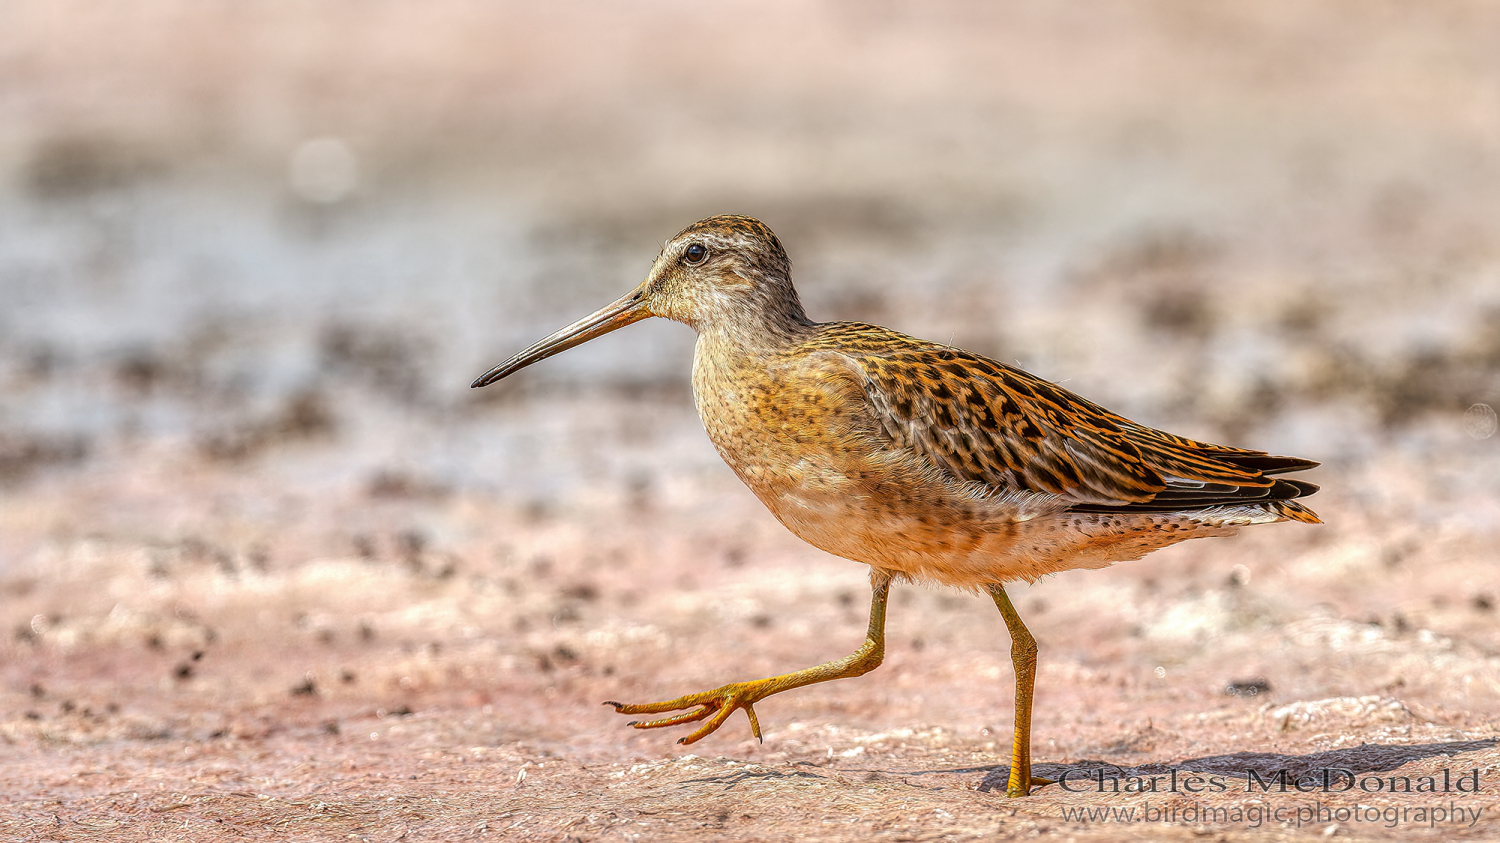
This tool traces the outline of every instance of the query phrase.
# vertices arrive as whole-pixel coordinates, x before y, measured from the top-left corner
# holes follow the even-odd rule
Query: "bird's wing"
[[[993,488],[1054,494],[1072,502],[1072,509],[1087,511],[1160,511],[1290,499],[1317,489],[1310,484],[1275,479],[1267,475],[1316,466],[1310,461],[1197,442],[1136,424],[1058,386],[976,354],[911,338],[879,327],[852,323],[831,323],[806,348],[833,351],[846,360],[881,428],[893,445],[907,449],[959,481],[977,482]]]

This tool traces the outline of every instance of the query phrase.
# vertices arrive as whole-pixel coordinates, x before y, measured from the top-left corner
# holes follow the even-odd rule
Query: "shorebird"
[[[1313,512],[1294,499],[1316,492],[1316,485],[1276,476],[1313,467],[1313,461],[1194,441],[1133,422],[1054,384],[980,355],[864,323],[810,321],[792,284],[789,258],[774,232],[753,217],[722,215],[695,222],[665,243],[645,280],[626,296],[528,347],[472,383],[484,387],[548,357],[650,316],[684,322],[698,332],[692,375],[695,404],[708,435],[727,464],[785,527],[819,549],[871,566],[872,599],[867,637],[854,654],[814,667],[648,704],[605,703],[623,714],[668,716],[628,724],[648,730],[702,722],[678,743],[692,744],[719,729],[735,709],[745,710],[754,737],[762,738],[754,703],[792,688],[868,673],[883,661],[886,603],[892,581],[932,582],[990,594],[1009,630],[1016,682],[1015,721],[1007,794],[1017,798],[1048,782],[1031,774],[1030,733],[1037,646],[1006,593],[1005,584],[1072,569],[1105,567],[1193,537],[1229,535],[1242,526],[1283,521],[1321,523]]]

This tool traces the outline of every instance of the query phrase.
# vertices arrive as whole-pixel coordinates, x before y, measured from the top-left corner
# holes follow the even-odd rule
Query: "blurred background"
[[[1419,626],[1500,646],[1484,618],[1500,591],[1495,542],[1500,516],[1500,110],[1500,9],[1490,2],[1271,2],[1209,6],[1189,0],[1090,3],[684,2],[72,2],[0,7],[0,597],[8,717],[17,735],[50,727],[54,685],[99,678],[66,653],[161,653],[163,676],[226,640],[282,672],[221,681],[195,700],[308,698],[409,701],[457,687],[592,681],[623,648],[587,634],[667,624],[660,660],[710,653],[658,683],[645,660],[614,673],[652,696],[738,668],[712,659],[710,627],[785,643],[760,668],[802,658],[796,634],[848,615],[851,646],[863,624],[862,570],[795,543],[732,478],[699,429],[688,386],[692,332],[655,320],[600,340],[480,392],[467,383],[512,352],[636,285],[666,238],[709,213],[751,213],[780,234],[811,316],[875,322],[1013,362],[1136,419],[1190,436],[1318,459],[1325,529],[1269,528],[1263,536],[1164,552],[1128,569],[1056,578],[1035,628],[1065,642],[1067,595],[1110,586],[1171,601],[1235,585],[1262,589],[1256,613],[1195,629],[1193,640],[1315,615],[1403,632]],[[927,641],[995,642],[985,657],[1006,665],[999,628],[967,597],[952,622],[935,592],[913,591]],[[490,647],[506,675],[411,674],[412,642],[426,636]],[[333,678],[350,659],[386,664],[397,640],[408,648],[380,690]],[[1272,676],[1270,686],[1316,694],[1365,693],[1358,682]],[[174,735],[197,716],[137,701],[137,716]],[[146,673],[113,686],[188,693],[189,682]],[[1117,629],[1138,629],[1156,604],[1144,598],[1118,607]],[[1171,637],[1138,657],[1144,672],[1184,645]],[[588,728],[617,739],[619,725],[590,709]],[[1225,679],[1201,649],[1205,694]],[[538,721],[526,727],[565,742],[569,727]],[[333,655],[286,659],[313,640]],[[1479,704],[1500,695],[1489,667]],[[1215,597],[1203,615],[1239,611]]]
[[[332,433],[299,483],[335,483],[397,463],[441,483],[513,494],[568,494],[607,453],[556,452],[495,393],[659,391],[664,416],[685,415],[690,333],[655,323],[571,354],[502,389],[471,395],[466,382],[511,351],[635,285],[662,241],[696,218],[725,211],[762,216],[787,242],[808,307],[817,318],[870,320],[1012,361],[1145,420],[1341,462],[1394,446],[1421,460],[1431,449],[1493,454],[1465,437],[1464,412],[1499,388],[1500,67],[1495,13],[1486,3],[1267,4],[1209,11],[1184,2],[1115,3],[1077,11],[1046,4],[726,4],[709,12],[693,4],[281,3],[222,5],[154,0],[141,7],[17,3],[4,12],[0,106],[1,471],[10,488],[55,468],[76,476],[160,443],[276,469],[279,444],[302,433]]]

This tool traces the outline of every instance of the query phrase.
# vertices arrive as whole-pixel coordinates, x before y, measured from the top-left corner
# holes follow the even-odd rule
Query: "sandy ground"
[[[0,16],[0,384],[0,840],[563,840],[1492,839],[1500,822],[1500,441],[1492,408],[1500,406],[1500,20],[1491,4],[1266,3],[1210,12],[1191,2],[924,6],[923,12],[858,4],[491,4],[205,6],[157,0],[124,12],[77,4],[8,4]],[[873,675],[776,696],[756,706],[767,736],[756,743],[741,714],[703,743],[679,748],[674,733],[633,731],[601,701],[661,699],[844,656],[862,639],[868,593],[864,567],[813,550],[783,531],[718,460],[699,428],[687,386],[691,333],[679,325],[642,324],[476,393],[466,383],[505,355],[633,286],[665,236],[719,210],[761,215],[787,243],[811,314],[874,321],[1012,361],[1141,420],[1188,435],[1314,458],[1322,527],[1278,524],[1012,590],[1041,647],[1035,735],[1039,772],[1070,778],[1023,801],[1003,797],[1013,686],[1004,624],[985,598],[907,585],[893,593],[887,662]],[[1306,791],[1255,787],[1281,770],[1314,777]]]

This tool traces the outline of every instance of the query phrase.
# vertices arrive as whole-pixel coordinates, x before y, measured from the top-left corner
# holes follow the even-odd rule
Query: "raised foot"
[[[604,702],[622,714],[656,714],[678,711],[683,713],[652,720],[633,721],[627,725],[640,729],[651,729],[668,727],[704,720],[695,731],[677,740],[680,745],[689,745],[715,732],[737,708],[746,712],[753,735],[759,740],[764,739],[752,704],[779,690],[770,678],[729,684],[716,689],[687,695],[668,701],[643,704],[629,704],[613,701]]]

